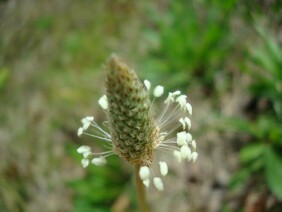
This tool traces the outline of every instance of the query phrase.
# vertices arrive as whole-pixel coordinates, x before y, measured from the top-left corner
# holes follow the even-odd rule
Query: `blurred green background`
[[[86,137],[77,138],[76,133],[82,117],[93,114],[100,123],[106,118],[97,105],[97,99],[105,92],[103,81],[105,77],[103,65],[110,54],[115,52],[130,64],[138,73],[141,79],[150,79],[154,85],[161,84],[165,86],[166,91],[179,89],[186,94],[193,106],[192,133],[198,143],[199,160],[194,164],[177,165],[171,162],[172,170],[162,194],[150,189],[148,200],[153,211],[246,211],[250,212],[269,211],[282,211],[282,36],[282,2],[278,0],[252,0],[246,1],[224,0],[159,0],[155,1],[97,0],[70,1],[0,0],[0,7],[0,211],[137,211],[134,188],[132,184],[132,170],[130,166],[116,157],[111,157],[107,167],[90,167],[84,170],[80,164],[80,156],[75,152],[78,145],[87,144],[97,149],[103,148],[102,144]]]

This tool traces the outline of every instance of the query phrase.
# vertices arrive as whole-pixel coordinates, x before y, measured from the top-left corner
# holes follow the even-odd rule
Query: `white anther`
[[[77,132],[77,135],[80,136],[83,134],[83,129],[84,128],[80,127]]]
[[[149,178],[150,174],[150,170],[149,167],[145,166],[142,166],[139,171],[139,175],[141,180],[145,180]]]
[[[163,102],[166,104],[168,104],[174,102],[174,97],[173,97],[171,92],[169,92],[167,99]]]
[[[178,102],[181,108],[185,108],[187,96],[185,95],[180,95],[180,96],[176,98],[176,102]]]
[[[160,171],[162,176],[166,176],[168,172],[168,167],[166,162],[164,162],[160,161],[159,163],[160,167]]]
[[[192,140],[192,146],[194,149],[195,151],[196,149],[196,141],[194,140]]]
[[[185,104],[186,109],[191,116],[192,114],[192,108],[191,104],[187,103],[186,102],[186,106]]]
[[[87,130],[88,128],[91,124],[91,123],[94,119],[94,117],[88,116],[82,119],[81,120],[82,125],[83,123],[82,129],[83,127],[83,131]]]
[[[172,103],[176,100],[175,99],[176,96],[181,94],[181,92],[180,91],[177,91],[173,92],[169,92],[167,99],[163,102],[166,104]]]
[[[197,160],[198,156],[198,153],[197,152],[193,152],[191,158],[193,163]]]
[[[86,117],[82,119],[81,118],[81,122],[83,125],[90,122],[94,120],[94,117],[92,116],[88,116]]]
[[[183,160],[181,158],[181,153],[179,151],[175,150],[173,153],[173,154],[179,163]]]
[[[164,87],[159,85],[155,87],[154,91],[154,95],[155,97],[159,97],[163,94],[164,90]]]
[[[99,105],[105,110],[108,109],[108,102],[107,97],[108,96],[104,95],[98,100]]]
[[[148,179],[146,179],[142,181],[146,188],[148,188],[150,184],[150,180]]]
[[[186,136],[187,142],[191,142],[192,140],[192,135],[190,133],[186,133]]]
[[[83,158],[81,161],[81,163],[84,169],[85,168],[89,165],[89,159]]]
[[[190,128],[191,130],[191,120],[187,117],[186,118],[185,116],[184,121],[187,125],[189,130]]]
[[[180,118],[179,121],[182,125],[183,126],[183,130],[185,130],[185,122],[183,118]]]
[[[82,154],[88,152],[92,151],[91,150],[91,147],[84,145],[82,146],[80,146],[77,150],[78,153]]]
[[[180,146],[184,145],[186,143],[187,137],[186,132],[184,131],[177,133],[177,144]]]
[[[90,122],[91,122],[95,119],[94,118],[93,116],[88,116],[84,118]]]
[[[99,166],[103,166],[107,163],[105,158],[103,157],[100,157],[92,159],[92,161],[91,161],[94,165]]]
[[[179,90],[172,93],[172,94],[174,97],[181,94],[181,92]]]
[[[87,122],[82,126],[84,127],[82,127],[84,131],[88,129],[91,124],[90,120],[89,122]]]
[[[180,150],[182,160],[183,159],[189,158],[187,159],[190,160],[191,156],[191,150],[187,145],[183,145]]]
[[[91,155],[91,151],[86,152],[82,153],[84,158],[88,158],[89,155]]]
[[[164,190],[164,186],[162,181],[161,178],[155,177],[153,179],[154,186],[160,191],[163,191]]]
[[[149,91],[151,87],[151,84],[149,80],[144,80],[144,84],[147,90]]]

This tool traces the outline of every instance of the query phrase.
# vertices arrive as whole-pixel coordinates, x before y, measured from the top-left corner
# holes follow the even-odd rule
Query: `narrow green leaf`
[[[280,155],[270,147],[265,151],[265,173],[266,181],[272,193],[278,197],[280,199],[282,199],[282,159],[281,155]]]
[[[2,90],[6,83],[9,77],[9,73],[8,69],[4,68],[1,68],[0,71],[0,90]]]
[[[259,159],[263,152],[265,147],[266,146],[262,144],[257,142],[258,143],[248,145],[242,148],[242,150],[240,152],[240,161],[243,163],[249,163],[257,159]]]
[[[238,188],[238,186],[242,185],[250,175],[251,174],[251,170],[247,169],[241,169],[241,170],[234,174],[230,180],[228,185],[229,189],[233,190],[237,188]]]

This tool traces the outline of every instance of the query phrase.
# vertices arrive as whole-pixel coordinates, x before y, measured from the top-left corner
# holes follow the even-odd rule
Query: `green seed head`
[[[130,68],[116,56],[112,56],[109,60],[107,66],[108,72],[106,81],[107,95],[109,105],[108,112],[108,118],[110,125],[111,137],[112,139],[114,152],[132,164],[137,164],[150,166],[152,162],[152,153],[154,145],[157,141],[160,132],[154,122],[153,115],[151,109],[151,104],[148,93],[143,83],[138,78],[135,72]]]

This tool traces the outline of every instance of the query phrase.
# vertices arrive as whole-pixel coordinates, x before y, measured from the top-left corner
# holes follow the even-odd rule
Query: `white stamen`
[[[165,137],[165,135],[160,135],[158,139],[158,143],[160,143],[164,141]]]
[[[168,172],[168,167],[166,163],[166,162],[159,161],[161,162],[159,162],[160,166],[160,171],[162,176],[166,176]]]
[[[194,149],[195,151],[196,149],[196,141],[194,140],[192,140],[192,146]]]
[[[144,84],[147,90],[149,91],[151,87],[151,84],[149,80],[144,80]]]
[[[83,127],[82,127],[84,131],[88,129],[88,128],[91,124],[91,123],[94,119],[94,117],[88,116],[82,119],[81,120],[82,125],[83,123]]]
[[[107,97],[108,96],[104,95],[98,100],[99,105],[105,110],[108,109],[108,102]]]
[[[81,163],[84,169],[85,168],[89,165],[89,159],[83,158],[81,161]]]
[[[181,148],[180,152],[181,154],[181,158],[184,159],[188,158],[189,161],[191,157],[191,150],[187,145],[183,145]]]
[[[191,104],[187,103],[186,104],[186,109],[191,116],[192,114],[192,108]]]
[[[139,171],[139,173],[140,179],[144,180],[148,179],[148,178],[150,175],[150,171],[149,167],[145,166],[142,166]]]
[[[191,121],[187,116],[186,118],[185,116],[184,121],[187,125],[189,130],[191,129]]]
[[[88,116],[86,117],[82,119],[81,118],[81,123],[84,125],[94,120],[94,117],[92,116]]]
[[[173,97],[171,92],[169,92],[167,99],[163,102],[166,104],[168,104],[174,102],[174,97]]]
[[[92,116],[87,116],[85,119],[91,122],[92,121],[94,120],[94,117]]]
[[[180,91],[176,91],[174,92],[169,92],[167,99],[163,102],[166,104],[172,103],[176,100],[175,99],[174,100],[175,96],[179,95],[182,93]]]
[[[197,160],[198,156],[198,153],[197,152],[193,152],[191,158],[193,163]]]
[[[83,134],[83,129],[84,128],[80,127],[77,132],[77,135],[80,136]]]
[[[181,157],[181,153],[178,151],[176,149],[173,153],[175,157],[179,163],[182,161]]]
[[[155,87],[154,91],[154,95],[155,97],[159,97],[163,94],[164,90],[164,87],[159,85]]]
[[[84,158],[87,158],[90,154],[91,156],[91,151],[86,152],[82,153]]]
[[[180,146],[184,145],[186,143],[187,137],[186,132],[184,131],[177,133],[177,144]]]
[[[161,178],[155,177],[153,179],[154,186],[160,191],[163,191],[164,190],[164,186],[162,181]]]
[[[179,90],[174,92],[173,91],[172,95],[175,96],[182,94],[181,93]]]
[[[84,125],[83,123],[83,127],[82,127],[84,131],[88,129],[91,124],[91,122],[89,120],[87,123],[86,121]]]
[[[111,138],[110,134],[103,130],[97,123],[93,122],[92,125],[92,126],[100,131],[100,133],[98,134],[102,135],[100,134],[101,132],[103,136],[104,134],[107,138]]]
[[[88,152],[92,151],[91,150],[91,147],[84,145],[82,146],[80,146],[77,150],[78,153],[81,154]]]
[[[144,181],[143,179],[143,184],[148,188],[150,184],[150,180],[149,179],[145,179]]]
[[[185,122],[183,118],[180,118],[179,121],[182,125],[183,126],[183,130],[185,130]]]
[[[187,96],[185,95],[180,95],[180,96],[176,98],[176,102],[178,102],[182,109],[183,108],[184,108],[186,104],[186,100]]]
[[[84,124],[89,122],[89,121],[86,116],[85,118],[81,119],[81,122],[84,126]]]
[[[99,166],[103,166],[107,163],[105,158],[104,157],[101,157],[97,158],[92,159],[92,161],[91,161],[94,165]]]
[[[190,133],[186,133],[186,136],[187,142],[191,142],[192,140],[192,135]]]

